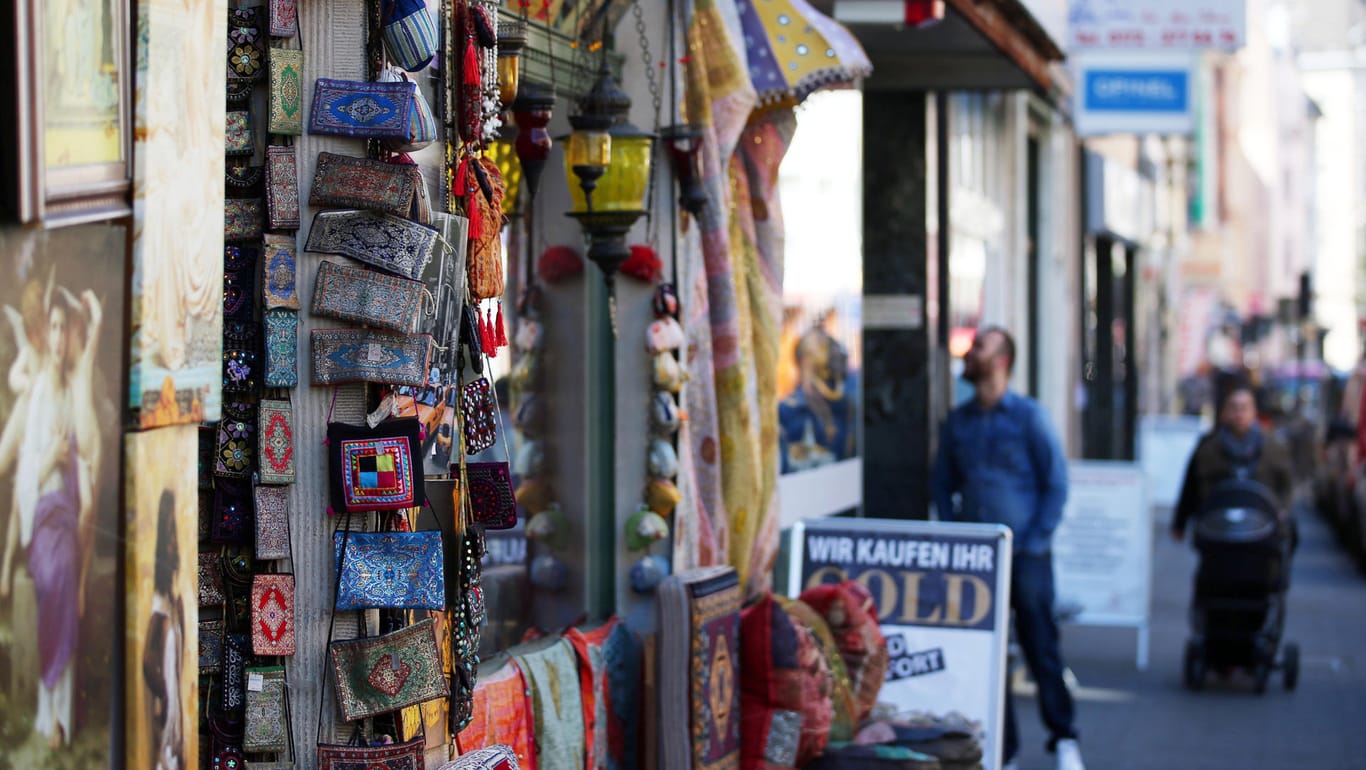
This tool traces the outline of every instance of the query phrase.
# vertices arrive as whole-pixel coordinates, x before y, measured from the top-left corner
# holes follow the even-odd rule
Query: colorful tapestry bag
[[[227,29],[228,38],[227,49],[227,75],[229,79],[248,80],[255,80],[260,78],[264,72],[266,40],[259,7],[229,9]]]
[[[409,334],[415,332],[422,312],[425,283],[328,261],[321,261],[319,266],[314,286],[311,311],[313,315],[336,318],[368,326]]]
[[[251,599],[251,617],[252,647],[255,654],[265,656],[286,656],[295,654],[296,639],[295,618],[295,576],[288,574],[258,574],[253,576]]]
[[[256,444],[255,439],[256,423],[254,405],[248,402],[225,401],[222,407],[222,416],[218,425],[217,451],[215,462],[214,475],[223,478],[250,478]]]
[[[382,423],[374,428],[337,423],[328,424],[328,449],[332,510],[337,513],[347,513],[420,507],[424,501],[423,485],[418,482],[415,463],[421,456],[420,423],[416,418],[399,418]]]
[[[223,652],[225,625],[224,620],[200,620],[198,631],[199,667],[201,675],[215,673],[221,670],[223,659]]]
[[[253,154],[255,145],[254,131],[249,110],[230,110],[226,113],[225,136],[225,146],[224,153],[228,156],[248,156]]]
[[[497,440],[497,405],[491,385],[486,378],[480,377],[464,385],[461,394],[461,406],[464,423],[466,450],[469,455],[476,455],[494,446]]]
[[[287,705],[286,672],[283,666],[250,668],[246,670],[247,682],[243,749],[248,752],[271,753],[283,752],[289,749],[289,717]]]
[[[483,463],[467,463],[465,467],[471,511],[475,522],[489,529],[497,530],[510,529],[516,527],[516,503],[509,464],[505,462],[487,462]],[[460,510],[460,465],[453,465],[451,470],[455,480],[454,491],[456,510]]]
[[[445,610],[446,601],[442,539],[439,529],[415,532],[338,532],[334,534],[334,549],[340,573],[336,610],[345,611],[378,608],[382,609]]]
[[[297,249],[294,237],[269,234],[264,236],[262,267],[262,293],[264,308],[269,309],[282,309],[297,310],[301,307],[297,289]]]
[[[289,484],[295,481],[295,461],[293,435],[293,414],[291,402],[284,400],[262,399],[258,406],[259,443],[258,448],[259,464],[258,477],[261,484]]]
[[[223,325],[222,348],[222,388],[225,395],[247,398],[256,392],[260,375],[259,358],[257,350],[258,327],[253,321],[225,319]]]
[[[449,695],[449,686],[442,669],[442,660],[435,633],[434,621],[429,618],[384,636],[332,642],[329,646],[339,701],[344,719],[350,721],[373,716]]]
[[[423,386],[427,382],[432,346],[432,335],[403,335],[371,330],[353,329],[316,329],[311,331],[313,373],[312,382],[316,385],[328,385],[369,382],[396,385]]]
[[[439,235],[434,228],[399,217],[372,211],[354,210],[318,211],[311,228],[306,249],[311,252],[346,256],[408,279],[421,279],[425,269],[435,253]]]
[[[297,311],[285,309],[264,310],[263,319],[265,329],[264,368],[264,380],[266,387],[283,388],[292,388],[298,385],[297,356]]]
[[[268,131],[273,134],[297,136],[302,134],[302,74],[304,70],[303,50],[272,47],[270,51],[269,108]]]
[[[265,223],[264,205],[261,199],[224,198],[224,239],[228,242],[255,241],[260,239],[264,231]]]
[[[220,555],[218,551],[201,551],[198,555],[197,571],[198,577],[198,607],[212,607],[222,605],[225,601],[224,587],[220,565]]]
[[[382,37],[390,59],[407,71],[416,72],[426,68],[432,61],[438,49],[439,39],[436,23],[423,0],[383,0],[381,5]]]
[[[230,165],[225,168],[225,198],[261,198],[265,193],[265,167],[246,165]]]
[[[291,37],[298,33],[297,0],[269,0],[269,13],[270,35],[274,37]]]
[[[420,737],[403,743],[370,747],[349,745],[319,744],[317,748],[318,770],[425,770],[424,749],[424,740]]]
[[[309,118],[309,134],[328,135],[367,139],[408,139],[411,128],[412,102],[416,95],[416,85],[410,82],[365,82],[318,78],[315,84],[314,96]]]
[[[296,230],[300,225],[300,205],[298,181],[298,171],[296,151],[293,146],[272,145],[266,148],[265,187],[269,228],[279,230]]]
[[[336,208],[372,210],[407,218],[416,218],[419,187],[424,183],[416,166],[348,156],[323,151],[319,153],[309,201],[312,206]]]
[[[437,128],[435,118],[423,94],[415,85],[409,124],[410,128],[408,136],[402,139],[385,141],[388,148],[399,153],[415,152],[424,148],[437,139]],[[379,77],[379,82],[412,82],[408,75],[397,68],[391,67],[384,70]]]
[[[267,561],[287,559],[291,558],[289,517],[290,513],[289,491],[286,487],[270,486],[257,486],[254,490],[255,514],[255,556],[258,561]]]
[[[251,652],[251,638],[246,634],[228,633],[224,637],[222,673],[222,684],[220,702],[221,710],[227,712],[239,711],[245,706],[245,671]]]

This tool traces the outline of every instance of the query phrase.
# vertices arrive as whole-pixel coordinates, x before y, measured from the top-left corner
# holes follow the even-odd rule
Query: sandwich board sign
[[[890,663],[879,701],[891,703],[901,712],[927,712],[940,717],[956,711],[978,724],[985,770],[999,770],[1002,760],[1012,541],[1009,529],[1000,525],[844,518],[806,519],[794,525],[789,538],[786,592],[794,597],[807,587],[851,579],[871,593],[890,654]]]

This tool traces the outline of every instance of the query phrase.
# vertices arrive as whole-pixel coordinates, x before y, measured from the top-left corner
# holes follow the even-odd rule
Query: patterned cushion
[[[821,754],[827,741],[833,714],[830,671],[812,632],[786,613],[770,594],[741,612],[742,657],[740,682],[743,722],[740,767],[744,770],[777,770],[802,766]]]
[[[831,698],[834,708],[834,719],[831,726],[830,742],[847,742],[853,740],[858,724],[856,717],[859,707],[853,691],[848,671],[840,652],[838,645],[824,618],[802,601],[775,595],[775,600],[779,602],[790,617],[810,630],[814,635],[820,651],[829,666],[832,676],[832,687]]]
[[[817,586],[805,591],[798,597],[826,620],[844,659],[858,705],[858,720],[865,719],[875,704],[887,671],[889,660],[886,642],[879,627],[876,610],[871,595],[860,585],[851,580],[842,583]]]

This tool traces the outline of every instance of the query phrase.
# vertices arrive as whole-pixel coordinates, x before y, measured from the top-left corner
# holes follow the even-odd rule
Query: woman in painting
[[[790,472],[818,467],[847,458],[853,454],[854,435],[852,431],[853,406],[847,395],[848,357],[842,346],[819,323],[801,336],[796,343],[794,354],[799,377],[796,387],[779,405],[779,419],[783,449],[783,472]]]
[[[178,541],[174,493],[164,490],[159,504],[153,594],[142,654],[142,679],[147,691],[145,722],[148,737],[152,770],[181,770],[186,766],[182,755],[185,735],[185,707],[181,695],[182,653],[184,642],[184,611],[177,587],[180,571],[180,551]]]

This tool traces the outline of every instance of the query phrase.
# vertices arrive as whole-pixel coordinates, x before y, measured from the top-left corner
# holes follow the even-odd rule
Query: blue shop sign
[[[1125,70],[1091,69],[1085,71],[1084,96],[1084,108],[1091,111],[1106,112],[1185,114],[1189,110],[1190,90],[1189,73],[1184,70]]]

